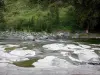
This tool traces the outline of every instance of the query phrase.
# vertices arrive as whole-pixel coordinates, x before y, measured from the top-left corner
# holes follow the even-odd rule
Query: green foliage
[[[71,31],[78,30],[76,29],[80,28],[77,23],[77,16],[75,10],[76,9],[72,6],[68,6],[65,11],[65,13],[63,17],[61,19],[61,26],[62,26]]]
[[[60,29],[65,30],[74,31],[78,29],[80,29],[80,27],[87,28],[88,26],[91,30],[92,29],[99,24],[99,20],[96,19],[100,17],[100,16],[98,8],[99,6],[100,1],[98,0],[91,0],[93,1],[87,0],[54,0],[4,0],[4,4],[2,3],[4,7],[2,11],[1,9],[2,12],[0,12],[0,22],[3,22],[1,23],[0,24],[0,30],[12,30],[19,31],[17,30],[24,31],[31,31],[42,32],[40,31],[52,32],[53,30]]]
[[[5,30],[5,26],[6,27],[4,23],[4,18],[3,14],[4,8],[4,1],[2,0],[0,0],[0,30]]]
[[[5,31],[6,29],[6,25],[4,23],[0,23],[0,31]]]

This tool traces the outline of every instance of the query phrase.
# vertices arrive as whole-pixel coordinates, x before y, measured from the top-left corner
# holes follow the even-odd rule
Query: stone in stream
[[[35,37],[31,35],[29,35],[25,37],[24,40],[30,40],[35,41]]]
[[[94,58],[95,59],[99,58],[99,56],[94,52],[87,49],[86,50],[74,51],[74,53],[78,55],[79,59],[79,60],[83,61],[87,61],[85,62],[89,61],[89,60]]]
[[[83,48],[77,45],[72,44],[68,44],[67,47],[71,49],[81,49]]]
[[[78,55],[77,54],[72,54],[68,52],[61,52],[62,55],[69,58],[70,59],[74,62],[82,62],[82,61],[78,59]],[[77,58],[75,58],[76,55]],[[74,55],[74,57],[72,56]]]
[[[100,56],[100,50],[94,50],[95,53],[99,56]]]
[[[21,57],[31,57],[35,56],[35,51],[29,50],[14,50],[9,53],[12,55],[13,55]]]
[[[68,52],[61,52],[61,55],[66,56],[68,56]]]
[[[41,59],[36,62],[31,65],[33,65],[37,68],[49,68],[56,67],[54,68],[59,67],[66,68],[70,67],[74,67],[76,66],[67,61],[63,59],[61,59],[55,56],[47,56],[43,59]]]
[[[70,38],[70,33],[68,32],[59,32],[55,35],[55,39],[65,39]]]
[[[87,45],[79,44],[79,46],[81,46],[83,48],[91,48],[91,46]]]
[[[100,65],[100,58],[91,58],[88,62],[88,64],[93,65]]]
[[[61,50],[63,48],[64,44],[54,43],[55,44],[51,44],[43,45],[43,48],[50,50]]]
[[[87,64],[94,65],[100,65],[100,62],[90,62]]]
[[[1,61],[0,62],[4,62],[2,61],[6,62],[10,61],[9,62],[17,61],[30,60],[27,58],[31,57],[34,57],[35,55],[35,51],[29,50],[23,50],[19,48],[20,49],[16,49],[12,51],[11,51],[8,53],[3,50],[5,49],[1,47],[0,49],[3,49],[1,50],[0,51],[0,55]],[[7,61],[2,60],[5,59]]]
[[[19,45],[8,44],[4,46],[11,47],[19,47]]]
[[[91,44],[89,45],[95,46],[99,46],[100,48],[100,44]]]
[[[99,50],[100,52],[100,48],[92,48],[92,50]]]
[[[7,53],[2,53],[0,56],[3,58],[1,59],[5,59],[12,63],[14,61],[19,61],[28,60],[28,58],[22,57],[21,57]]]
[[[64,45],[63,43],[54,43],[52,44],[43,45],[43,49],[44,48],[47,50],[64,50],[71,51],[85,49],[77,45],[71,44]]]

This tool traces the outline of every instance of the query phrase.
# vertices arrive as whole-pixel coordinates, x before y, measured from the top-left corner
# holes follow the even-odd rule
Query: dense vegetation
[[[81,29],[87,30],[86,29],[91,31],[94,30],[99,30],[100,16],[100,9],[99,11],[100,4],[100,0],[0,0],[0,30],[7,30],[12,31],[10,30],[19,31],[45,31],[50,32],[56,30],[66,30],[73,31]]]

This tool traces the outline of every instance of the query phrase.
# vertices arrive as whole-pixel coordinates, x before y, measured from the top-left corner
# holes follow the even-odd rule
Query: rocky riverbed
[[[84,41],[78,41],[74,39],[67,39],[70,37],[68,32],[68,34],[65,39],[64,33],[63,35],[62,33],[56,34],[47,34],[45,33],[41,34],[37,33],[39,34],[33,33],[35,34],[29,33],[25,33],[23,32],[18,35],[17,34],[19,33],[15,33],[15,35],[13,31],[13,37],[12,35],[11,37],[12,33],[8,33],[4,38],[4,34],[0,35],[2,39],[0,41],[0,75],[100,75],[100,42],[97,38],[98,42],[97,44],[97,40],[95,44],[94,42],[92,43]],[[21,34],[23,33],[23,35]],[[25,38],[22,38],[23,37]]]
[[[78,38],[93,38],[100,39],[100,34],[94,33],[96,34],[92,33],[87,34],[83,32],[81,33],[77,33],[63,32],[55,32],[51,33],[41,32],[17,32],[11,31],[13,32],[6,31],[4,32],[0,32],[0,39],[3,40],[8,40],[13,41],[11,40],[18,41],[32,40],[34,41],[35,40],[40,40],[53,39],[65,39]]]

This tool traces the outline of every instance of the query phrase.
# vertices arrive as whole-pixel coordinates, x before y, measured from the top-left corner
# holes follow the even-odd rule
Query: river
[[[45,39],[27,40],[2,39],[0,41],[0,75],[100,75],[100,43],[99,39],[92,39],[92,43],[91,40],[91,39],[71,39],[63,39],[61,38],[57,39],[49,38],[51,39],[46,38]]]

